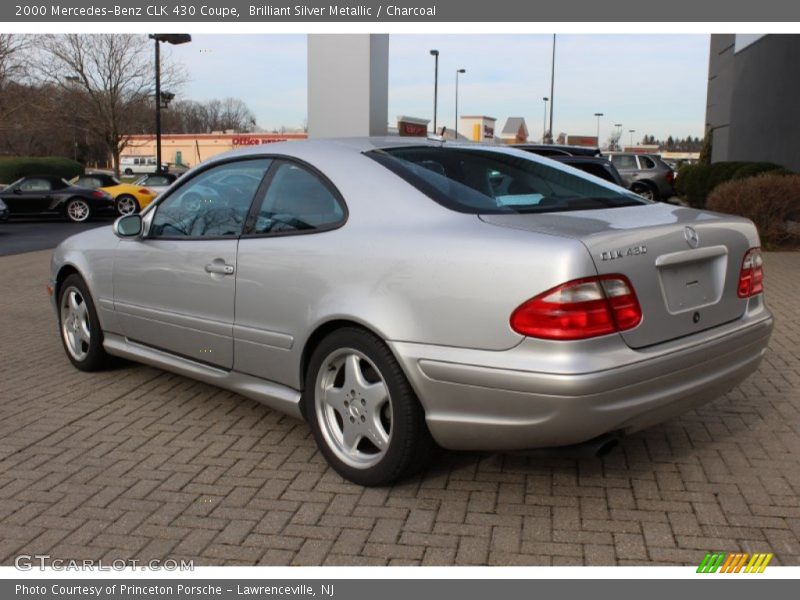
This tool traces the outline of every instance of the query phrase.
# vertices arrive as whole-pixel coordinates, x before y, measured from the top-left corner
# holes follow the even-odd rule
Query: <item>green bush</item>
[[[678,194],[687,200],[691,207],[704,208],[708,197],[717,186],[728,181],[743,179],[764,173],[787,174],[791,172],[776,164],[767,162],[728,161],[705,165],[700,164],[683,166],[679,171],[676,184]]]
[[[0,182],[8,184],[22,177],[36,175],[48,175],[62,177],[66,179],[70,179],[85,172],[83,165],[73,160],[61,157],[1,157],[0,162]]]
[[[768,172],[752,177],[728,181],[717,186],[708,197],[707,208],[711,210],[743,216],[752,220],[758,228],[762,246],[772,248],[800,245],[800,175],[787,175]]]

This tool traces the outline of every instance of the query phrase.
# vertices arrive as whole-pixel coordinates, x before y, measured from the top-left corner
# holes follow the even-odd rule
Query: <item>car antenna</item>
[[[437,135],[434,133],[427,135],[427,139],[431,141],[435,141],[444,144],[446,141],[445,136],[446,126],[443,126],[439,135]]]

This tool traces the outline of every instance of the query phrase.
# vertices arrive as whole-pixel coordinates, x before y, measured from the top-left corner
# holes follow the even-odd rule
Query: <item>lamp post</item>
[[[550,138],[551,144],[553,139],[553,121],[554,99],[554,77],[555,63],[556,41],[556,34],[553,34],[552,47],[551,79],[550,109],[550,119],[549,124]]]
[[[544,107],[543,121],[543,125],[542,144],[546,143],[547,129],[547,105],[549,98],[547,97],[543,97]]]
[[[454,141],[458,141],[458,95],[459,75],[466,73],[465,69],[458,69],[456,72],[455,100],[455,118],[454,137]]]
[[[605,115],[601,112],[597,112],[593,114],[597,119],[597,141],[598,147],[599,149],[601,145],[600,140],[600,118]]]
[[[433,124],[433,130],[434,136],[437,132],[437,112],[438,90],[438,65],[439,51],[435,49],[431,49],[430,53],[435,59],[435,69],[434,92],[434,101]]]
[[[161,147],[161,117],[162,99],[160,75],[160,43],[165,42],[173,45],[177,45],[187,43],[191,41],[191,36],[188,34],[150,34],[148,38],[154,40],[155,50],[155,98],[156,120],[156,154],[157,172],[162,172]],[[174,96],[174,93],[166,101],[167,105]]]
[[[636,130],[634,129],[629,129],[630,137],[630,142],[629,147],[632,147],[633,145],[633,132],[634,134]]]

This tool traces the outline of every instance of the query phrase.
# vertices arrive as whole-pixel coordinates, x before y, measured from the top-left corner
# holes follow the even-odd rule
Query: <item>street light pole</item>
[[[630,142],[629,147],[633,148],[633,132],[634,134],[636,130],[634,129],[629,129],[630,137]]]
[[[458,92],[459,78],[459,74],[463,74],[466,72],[465,69],[458,69],[456,72],[455,100],[455,118],[454,137],[454,141],[458,141]]]
[[[162,171],[161,148],[161,104],[162,100],[160,70],[160,43],[165,42],[173,45],[177,45],[187,43],[191,41],[191,36],[188,34],[150,34],[149,38],[154,40],[155,48],[155,104],[156,126],[156,168],[159,173]]]
[[[554,99],[554,75],[555,63],[556,41],[556,34],[553,34],[552,49],[551,78],[550,110],[550,118],[549,123],[550,139],[552,144],[553,136],[553,121]]]
[[[600,138],[600,118],[605,114],[598,112],[593,114],[597,119],[597,141],[598,147],[599,149],[601,145]]]
[[[437,132],[437,113],[438,91],[438,66],[439,50],[431,49],[430,53],[435,59],[435,70],[434,93],[434,101],[433,124],[433,130],[434,136]]]
[[[543,97],[544,104],[543,125],[542,144],[546,143],[547,129],[547,120],[546,122],[547,114],[547,103],[549,99],[548,97]]]

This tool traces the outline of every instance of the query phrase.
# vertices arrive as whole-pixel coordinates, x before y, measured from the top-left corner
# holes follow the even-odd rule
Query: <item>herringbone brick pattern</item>
[[[800,563],[800,253],[767,254],[767,298],[778,319],[770,350],[759,372],[738,388],[704,408],[626,439],[621,448],[602,459],[539,458],[511,455],[445,453],[420,476],[387,489],[366,489],[347,483],[330,470],[316,450],[308,426],[230,393],[152,368],[132,365],[101,374],[83,374],[72,368],[63,354],[45,291],[49,251],[1,258],[0,349],[0,564],[11,564],[17,554],[45,553],[58,558],[194,559],[196,564],[364,564],[368,565],[571,564],[697,564],[707,550],[775,552],[775,565]]]

